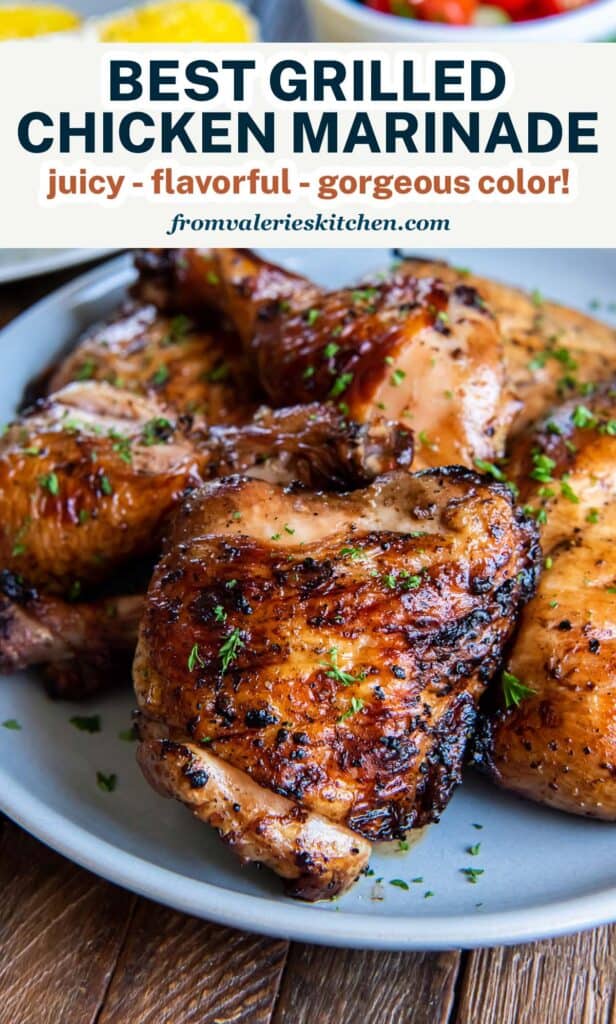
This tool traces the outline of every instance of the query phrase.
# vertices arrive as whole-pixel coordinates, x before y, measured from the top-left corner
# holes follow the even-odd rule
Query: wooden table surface
[[[168,910],[101,880],[60,857],[0,815],[0,1024],[348,1024],[564,1024],[616,1024],[616,926],[537,944],[470,952],[392,954],[336,950],[264,938],[224,928]],[[80,270],[0,287],[0,326]]]

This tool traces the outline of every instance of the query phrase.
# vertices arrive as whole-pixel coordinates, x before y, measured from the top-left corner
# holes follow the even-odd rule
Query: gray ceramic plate
[[[0,807],[33,834],[79,863],[120,884],[175,908],[249,930],[328,944],[390,949],[430,949],[521,941],[576,930],[616,919],[616,826],[572,818],[506,796],[470,773],[441,820],[407,853],[376,851],[371,862],[376,876],[361,879],[352,892],[336,903],[306,906],[283,897],[277,880],[266,872],[241,868],[207,828],[195,822],[180,805],[160,799],[147,787],[135,765],[133,746],[117,736],[127,725],[133,702],[128,684],[124,694],[105,697],[85,707],[52,702],[46,698],[35,674],[0,679],[0,721],[18,719],[21,732],[0,727]],[[0,417],[9,417],[25,383],[89,322],[113,308],[131,275],[130,263],[123,257],[78,279],[33,308],[0,334]],[[607,318],[616,276],[616,252],[532,251],[499,250],[447,253],[453,261],[587,309],[592,300],[600,301]],[[333,285],[347,281],[388,261],[387,253],[371,250],[278,250],[272,257]],[[104,729],[96,736],[78,732],[68,723],[71,715],[100,712]],[[118,773],[117,791],[105,794],[96,787],[96,771]],[[485,870],[476,884],[469,884],[461,869],[471,865]],[[480,854],[472,858],[466,849],[480,841]],[[407,883],[408,890],[389,884],[395,878]],[[384,879],[375,889],[375,877]]]

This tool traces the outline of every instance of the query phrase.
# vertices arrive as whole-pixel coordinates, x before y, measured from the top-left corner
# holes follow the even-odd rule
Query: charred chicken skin
[[[545,568],[536,597],[524,609],[506,666],[500,708],[484,721],[475,759],[497,783],[523,796],[572,813],[616,821],[616,561],[613,542],[616,535],[616,387],[605,384],[585,400],[568,402],[519,437],[511,453],[510,473],[519,483],[522,499],[541,523]]]
[[[255,367],[262,386],[274,405],[328,400],[362,423],[383,415],[413,428],[418,440],[415,468],[453,464],[470,466],[502,455],[507,431],[517,408],[506,383],[503,347],[498,324],[476,290],[465,282],[450,286],[437,277],[417,279],[404,265],[357,287],[327,293],[244,250],[178,250],[141,259],[143,293],[164,308],[176,302],[219,308],[234,324]]]
[[[463,283],[477,290],[497,319],[502,331],[507,378],[521,404],[510,431],[514,435],[542,416],[557,403],[579,395],[582,399],[589,386],[599,381],[608,381],[616,375],[616,330],[590,316],[547,300],[538,292],[529,293],[455,268],[439,261],[408,259],[402,264],[411,273],[423,278],[439,277],[450,287]]]
[[[413,439],[407,430],[383,422],[362,426],[349,422],[332,409],[312,406],[273,412],[264,409],[245,427],[219,427],[190,432],[190,421],[169,419],[147,400],[99,383],[88,382],[68,386],[9,428],[0,443],[0,504],[4,511],[0,528],[0,562],[7,573],[26,581],[27,601],[5,608],[0,649],[0,666],[17,668],[40,663],[42,655],[52,652],[51,661],[64,661],[69,650],[85,650],[92,637],[90,622],[100,605],[74,602],[142,556],[156,557],[168,516],[180,497],[204,481],[242,471],[272,481],[341,490],[364,485],[382,473],[411,464]],[[118,627],[118,646],[124,651],[128,636],[136,637],[132,618],[125,626],[114,619],[100,633],[105,643]],[[70,642],[57,657],[53,652],[60,632],[72,637],[79,615],[85,619],[80,628],[83,642]],[[68,606],[55,598],[57,594],[72,600]],[[43,596],[55,595],[50,604]]]
[[[183,314],[166,318],[152,305],[132,305],[124,308],[109,322],[90,329],[50,377],[48,391],[52,393],[75,381],[96,380],[150,398],[177,415],[187,414],[213,424],[239,424],[249,421],[262,397],[257,391],[236,334],[221,328],[203,328]]]
[[[458,782],[477,703],[499,662],[520,606],[533,592],[539,557],[535,524],[515,507],[509,490],[461,467],[411,474],[399,472],[380,478],[366,489],[340,495],[313,493],[237,477],[211,484],[190,496],[177,512],[165,552],[150,585],[134,668],[142,741],[139,757],[147,777],[161,790],[178,798],[215,827],[244,860],[264,861],[290,881],[293,894],[309,899],[330,896],[347,888],[367,860],[367,841],[394,839],[437,818]]]

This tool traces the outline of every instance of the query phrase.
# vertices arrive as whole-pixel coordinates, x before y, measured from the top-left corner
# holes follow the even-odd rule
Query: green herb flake
[[[219,623],[225,623],[227,619],[227,613],[221,605],[217,605],[214,609],[214,613],[215,621]]]
[[[2,722],[2,726],[6,729],[12,731],[22,731],[22,726],[16,719],[7,719]]]
[[[502,675],[502,685],[506,708],[519,707],[523,700],[535,694],[536,691],[522,683],[515,675],[505,670]]]
[[[352,372],[346,372],[339,375],[334,382],[328,397],[332,398],[336,398],[342,395],[347,389],[352,382],[354,376]]]
[[[307,311],[306,317],[306,321],[309,327],[313,327],[321,315],[321,311],[317,308],[313,308]]]
[[[95,714],[90,716],[74,716],[69,719],[70,724],[80,731],[86,732],[90,734],[99,733],[101,730],[101,718],[99,714]]]
[[[194,644],[190,652],[187,663],[188,670],[192,673],[197,667],[204,667],[206,664],[199,651],[199,644]]]
[[[409,884],[405,880],[396,878],[397,879],[391,879],[389,883],[390,885],[401,889],[405,891],[409,891]]]
[[[97,770],[96,776],[97,786],[101,791],[109,793],[113,792],[117,787],[117,776],[115,773],[107,774]]]
[[[483,869],[470,867],[460,869],[462,874],[466,876],[469,883],[473,884],[477,884],[478,878],[485,873]]]
[[[346,686],[363,681],[366,675],[362,673],[358,676],[354,676],[340,668],[338,664],[338,648],[334,646],[329,651],[329,662],[319,662],[320,666],[327,669],[326,676]]]
[[[481,848],[481,843],[477,843],[468,847],[467,850],[468,853],[473,856],[478,856]]]
[[[390,378],[390,384],[395,387],[400,386],[406,377],[406,372],[398,368],[396,368],[393,372]]]
[[[40,477],[39,478],[39,485],[53,496],[57,496],[59,493],[59,483],[58,478],[55,472],[51,472]]]
[[[324,358],[329,360],[335,356],[339,350],[339,345],[334,342],[330,342],[324,347],[323,354]]]
[[[361,711],[365,705],[363,700],[352,696],[348,710],[341,715],[338,720],[339,722],[343,722]]]
[[[219,650],[219,656],[222,672],[225,673],[233,662],[237,659],[239,652],[245,647],[245,643],[242,638],[240,629],[235,627],[226,638]]]
[[[107,496],[111,496],[113,493],[113,488],[111,483],[109,479],[106,474],[102,474],[100,478],[100,484],[102,493]]]

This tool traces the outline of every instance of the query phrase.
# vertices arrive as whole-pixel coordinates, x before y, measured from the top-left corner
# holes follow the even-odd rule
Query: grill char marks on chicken
[[[294,483],[339,490],[362,486],[382,473],[411,464],[413,439],[405,429],[384,422],[360,426],[344,419],[333,409],[314,406],[260,413],[248,426],[205,429],[189,434],[185,424],[152,414],[159,411],[146,400],[95,382],[69,386],[10,428],[0,444],[0,499],[4,511],[0,528],[0,551],[6,571],[27,581],[23,592],[37,595],[26,607],[5,609],[0,640],[0,666],[23,668],[41,662],[46,651],[53,662],[63,662],[61,689],[67,689],[67,659],[71,649],[84,655],[88,644],[98,653],[104,641],[113,650],[112,636],[117,628],[117,646],[123,653],[135,637],[116,619],[109,619],[100,630],[100,645],[93,642],[91,625],[104,602],[72,601],[89,595],[94,584],[108,583],[139,555],[155,556],[170,512],[181,494],[206,480],[243,471],[284,485]],[[57,593],[71,597],[71,604],[58,600]],[[57,650],[60,634],[70,641]]]
[[[518,702],[502,699],[500,708],[484,721],[476,756],[477,761],[502,787],[564,811],[616,821],[616,562],[613,551],[616,532],[616,388],[606,384],[583,402],[568,402],[518,438],[513,448],[509,470],[521,489],[521,497],[544,522],[541,539],[547,563],[536,596],[524,610],[506,668]]]
[[[412,426],[418,440],[415,467],[461,464],[472,467],[477,459],[490,460],[502,454],[508,427],[517,409],[506,384],[503,351],[498,325],[477,292],[466,283],[451,286],[436,278],[417,279],[404,266],[356,287],[326,293],[243,250],[181,250],[174,255],[158,258],[158,276],[150,264],[141,286],[146,295],[163,303],[186,301],[187,281],[195,303],[212,304],[231,319],[251,355],[262,385],[274,406],[290,402],[331,401],[362,423],[381,416]]]
[[[439,261],[408,259],[404,264],[410,273],[422,277],[439,277],[450,287],[463,283],[477,290],[497,318],[502,332],[507,379],[521,404],[510,432],[517,433],[546,413],[555,403],[574,397],[577,389],[583,397],[586,385],[601,381],[608,381],[616,375],[616,329],[580,312],[549,301],[537,293],[530,293],[457,269]]]
[[[109,322],[90,329],[52,375],[49,384],[49,393],[55,392],[73,381],[95,380],[109,383],[118,388],[151,398],[177,415],[191,415],[217,425],[245,423],[250,420],[261,398],[248,372],[248,365],[236,335],[219,327],[212,329],[199,326],[184,314],[168,317],[161,315],[154,305],[127,305]]]
[[[189,497],[177,513],[166,552],[152,579],[134,669],[135,690],[143,719],[170,740],[199,747],[207,741],[208,751],[264,788],[307,810],[372,840],[390,840],[438,818],[459,778],[476,704],[499,661],[520,605],[533,592],[538,556],[535,525],[514,507],[508,489],[456,467],[414,475],[394,473],[351,495],[300,494],[260,481],[237,478],[210,485]],[[147,757],[157,759],[150,737]]]

